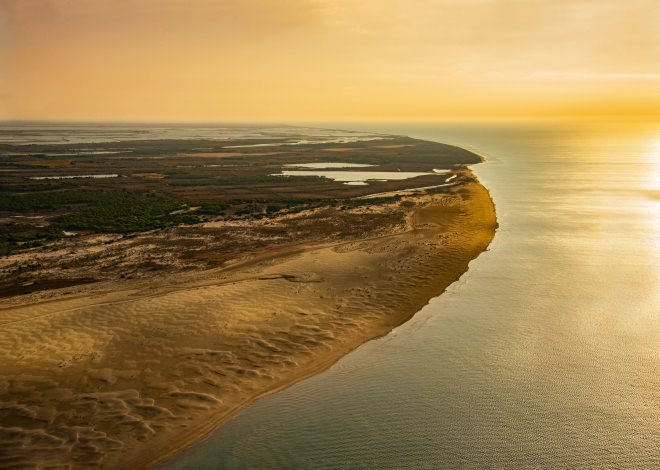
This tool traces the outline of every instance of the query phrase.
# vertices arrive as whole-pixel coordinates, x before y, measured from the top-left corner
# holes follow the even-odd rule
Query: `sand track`
[[[114,284],[92,294],[0,309],[0,468],[146,468],[198,440],[251,401],[324,369],[365,341],[384,334],[407,319],[467,270],[467,264],[490,244],[496,225],[494,210],[486,189],[476,183],[466,183],[446,194],[419,196],[410,211],[408,231],[364,239],[302,247],[251,260],[197,280],[192,276],[166,278],[146,285]]]

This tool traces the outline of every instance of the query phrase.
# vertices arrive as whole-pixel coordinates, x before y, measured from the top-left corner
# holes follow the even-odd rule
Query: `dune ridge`
[[[0,309],[0,467],[97,468],[149,468],[199,440],[250,403],[329,367],[346,353],[401,324],[466,271],[471,260],[488,247],[497,226],[494,208],[487,190],[467,173],[462,183],[435,194],[409,195],[396,208],[405,210],[405,226],[382,231],[378,236],[349,238],[326,243],[288,247],[275,253],[265,250],[246,261],[201,273],[183,273],[154,280],[81,287],[78,295],[41,301],[32,299]]]

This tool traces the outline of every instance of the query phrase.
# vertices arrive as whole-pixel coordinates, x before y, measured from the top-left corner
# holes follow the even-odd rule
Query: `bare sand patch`
[[[147,468],[202,438],[249,403],[324,369],[365,341],[382,335],[401,324],[466,271],[469,262],[489,245],[496,227],[494,208],[486,189],[474,181],[448,188],[447,193],[408,197],[404,228],[384,229],[377,235],[256,252],[224,268],[130,281],[114,280],[80,287],[73,296],[29,297],[0,308],[0,466],[58,466],[67,467]]]
[[[244,156],[244,154],[240,152],[195,152],[193,153],[186,153],[180,154],[180,156],[187,157],[201,157],[218,158],[237,157]]]
[[[415,147],[415,145],[413,144],[400,144],[396,145],[384,145],[376,146],[374,147],[380,148],[391,149],[409,147]]]
[[[134,173],[129,176],[139,177],[149,179],[159,180],[165,178],[166,175],[162,173]]]

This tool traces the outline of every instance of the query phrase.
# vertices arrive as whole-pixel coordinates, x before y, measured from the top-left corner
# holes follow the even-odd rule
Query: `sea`
[[[399,134],[462,146],[482,155],[487,161],[472,168],[491,193],[497,209],[499,228],[490,248],[471,263],[468,272],[408,321],[383,338],[368,342],[320,374],[260,400],[237,415],[202,442],[162,465],[163,469],[318,469],[561,468],[660,468],[660,126],[624,121],[612,122],[417,124],[332,123],[332,128]]]

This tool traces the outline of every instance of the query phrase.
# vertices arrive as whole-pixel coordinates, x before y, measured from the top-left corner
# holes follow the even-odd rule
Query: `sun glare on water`
[[[653,163],[651,173],[649,176],[652,191],[658,191],[658,199],[660,204],[660,136],[658,136],[651,145],[650,154],[650,159]]]
[[[651,219],[650,222],[652,233],[655,235],[651,238],[653,244],[654,252],[658,260],[657,264],[660,277],[660,137],[657,137],[653,142],[650,153],[650,157],[652,164],[649,176],[650,204]]]
[[[653,143],[650,152],[650,159],[653,163],[651,178],[652,184],[652,189],[660,191],[660,135]],[[660,200],[660,194],[659,197]]]

